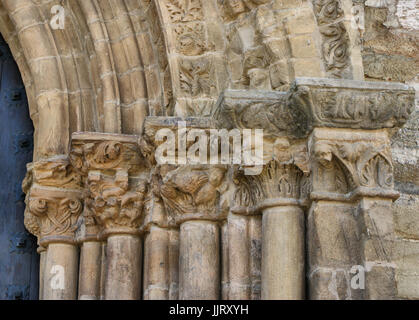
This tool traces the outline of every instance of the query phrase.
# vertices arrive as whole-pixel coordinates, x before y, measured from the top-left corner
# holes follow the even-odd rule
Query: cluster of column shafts
[[[29,165],[24,187],[27,194],[26,227],[38,237],[41,260],[40,299],[313,299],[334,298],[338,290],[347,290],[347,298],[380,298],[380,288],[384,281],[395,281],[390,277],[369,277],[370,273],[391,272],[394,267],[381,260],[371,248],[384,238],[390,238],[392,234],[374,223],[374,217],[391,218],[391,202],[399,197],[393,186],[393,172],[388,129],[400,126],[406,121],[413,109],[414,92],[405,85],[344,80],[296,79],[289,92],[227,90],[219,100],[215,114],[209,118],[146,117],[144,134],[140,136],[102,133],[75,133],[72,137],[71,152],[67,155],[36,162]],[[187,123],[186,135],[189,129],[264,129],[263,167],[258,175],[247,175],[244,165],[158,165],[153,154],[161,142],[155,137],[159,129],[177,129],[176,125],[181,119]],[[365,291],[356,289],[331,279],[331,275],[337,268],[350,275],[352,267],[370,265]],[[343,220],[349,231],[342,234],[339,229]]]

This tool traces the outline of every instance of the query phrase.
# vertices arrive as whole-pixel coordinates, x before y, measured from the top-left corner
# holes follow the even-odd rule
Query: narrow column
[[[39,275],[39,300],[43,300],[43,281],[45,266],[47,251],[47,249],[43,247],[39,246],[37,250],[40,256]]]
[[[249,300],[251,296],[250,256],[251,252],[248,230],[248,222],[249,218],[230,213],[228,217],[228,243],[229,251],[228,249],[229,273],[229,291],[228,300]]]
[[[265,164],[261,173],[257,176],[242,175],[239,171],[237,175],[239,184],[252,185],[256,192],[250,195],[246,188],[240,189],[237,195],[242,199],[252,199],[246,203],[241,203],[232,209],[235,214],[250,215],[249,232],[251,243],[250,263],[252,284],[252,298],[258,298],[256,289],[257,283],[257,271],[261,271],[261,300],[293,300],[304,299],[305,293],[304,214],[301,208],[302,200],[302,182],[305,178],[302,170],[295,165],[283,164],[276,160],[272,160]],[[304,149],[294,153],[293,157],[304,158]],[[257,252],[261,251],[261,270],[259,267]],[[261,236],[261,249],[257,247],[257,243]],[[260,225],[260,218],[253,216],[262,214],[262,222]],[[235,244],[230,243],[231,248],[239,243],[236,239]],[[282,152],[287,155],[287,149]],[[242,238],[245,232],[240,232]],[[283,158],[284,162],[290,158]]]
[[[262,220],[260,215],[249,217],[249,242],[248,246],[250,253],[250,258],[249,265],[251,280],[251,300],[261,300],[261,258],[262,236]]]
[[[95,240],[97,241],[85,241],[82,243],[80,255],[80,266],[79,289],[79,300],[100,300],[100,290],[101,268],[102,246],[101,241]]]
[[[170,231],[156,226],[151,226],[149,231],[146,236],[144,245],[145,249],[144,260],[144,300],[168,300],[169,296],[170,278],[170,260],[169,262]]]
[[[150,192],[151,196],[146,203],[146,215],[144,223],[141,229],[145,231],[144,250],[143,293],[144,300],[178,300],[178,271],[179,263],[178,259],[179,249],[179,231],[173,226],[169,226],[166,212],[162,201],[158,194],[158,183],[152,183],[151,186],[157,192]],[[152,175],[152,181],[156,182],[157,176],[154,172]]]
[[[79,279],[79,287],[78,294],[79,300],[100,300],[101,263],[102,257],[102,243],[99,237],[100,228],[90,208],[89,201],[87,201],[83,213],[82,233],[79,239],[81,243],[80,254]]]
[[[108,261],[107,266],[105,288],[105,300],[140,300],[141,294],[141,272],[142,250],[142,241],[138,235],[109,235],[107,242],[107,257]]]
[[[101,256],[100,269],[101,273],[100,280],[100,300],[105,300],[105,290],[106,274],[107,256],[106,254],[107,250],[107,246],[106,242],[102,242],[101,245]]]
[[[204,221],[189,221],[182,223],[180,230],[180,260],[179,264],[180,280],[180,300],[216,300],[220,298],[220,233],[218,224],[216,222]]]
[[[179,237],[180,231],[176,229],[169,230],[169,271],[170,275],[169,284],[170,282],[169,289],[169,300],[179,300],[179,244],[180,240]]]
[[[229,229],[227,221],[223,221],[221,225],[221,232],[220,236],[221,240],[221,262],[220,260],[221,268],[221,300],[229,300],[230,282],[230,275],[229,277],[230,269],[229,256],[230,252],[229,243]]]
[[[279,206],[275,207],[263,209],[262,228],[263,232],[262,237],[262,300],[295,300],[304,299],[304,280],[305,276],[304,271],[304,214],[300,207],[294,206]]]

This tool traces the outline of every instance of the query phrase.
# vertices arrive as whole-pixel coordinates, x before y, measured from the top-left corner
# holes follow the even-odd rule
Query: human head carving
[[[316,158],[323,167],[329,167],[331,166],[331,162],[333,157],[332,148],[328,143],[324,142],[319,142],[315,144],[314,149],[314,153]]]

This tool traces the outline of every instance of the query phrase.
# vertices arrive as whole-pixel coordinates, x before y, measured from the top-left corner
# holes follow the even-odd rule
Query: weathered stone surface
[[[3,0],[0,5],[0,31],[10,46],[24,80],[35,130],[34,164],[29,165],[24,187],[27,194],[26,228],[38,237],[42,254],[42,298],[76,299],[78,277],[80,298],[116,298],[139,299],[142,286],[144,299],[211,298],[232,298],[303,298],[302,266],[307,255],[309,299],[343,299],[418,298],[418,258],[416,253],[419,225],[417,217],[418,173],[418,111],[414,110],[418,68],[418,28],[414,0],[339,0],[129,0],[100,1],[84,0],[60,2],[65,8],[65,29],[54,29],[49,22],[53,0]],[[188,129],[264,129],[264,168],[259,176],[243,176],[244,166],[156,166],[155,149],[164,141],[155,141],[158,129],[176,130],[180,121],[185,121]],[[50,287],[52,263],[65,266],[67,289],[59,292]],[[365,290],[351,288],[353,265],[368,267]],[[262,214],[272,212],[280,216],[269,217],[278,225],[262,224]],[[278,256],[266,248],[278,246],[286,254]],[[304,232],[301,210],[308,210]],[[309,252],[305,253],[299,248],[304,238]],[[283,212],[290,205],[298,217]],[[390,203],[401,195],[392,212]],[[287,243],[298,247],[289,254]],[[80,271],[77,275],[80,245],[81,249]],[[290,223],[286,231],[283,222]],[[141,269],[143,255],[145,270]]]

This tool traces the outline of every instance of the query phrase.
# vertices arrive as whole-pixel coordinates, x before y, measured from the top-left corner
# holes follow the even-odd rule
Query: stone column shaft
[[[190,221],[182,223],[180,230],[180,269],[179,271],[180,275],[179,294],[181,300],[218,300],[220,297],[220,232],[218,224],[215,222],[199,221]]]
[[[170,246],[170,230],[165,229],[155,226],[151,226],[150,229],[145,238],[144,249],[144,300],[169,300],[170,275],[170,258],[169,254]]]
[[[229,270],[229,300],[249,300],[251,297],[251,279],[250,268],[251,270],[250,259],[251,251],[248,230],[248,217],[241,216],[233,214],[228,215],[228,242],[229,248],[228,252]]]
[[[78,265],[79,254],[77,245],[61,243],[50,243],[48,247],[43,278],[43,300],[77,300]]]
[[[101,270],[102,248],[102,243],[98,241],[86,241],[82,243],[80,253],[80,264],[79,287],[79,300],[100,300],[100,288]]]
[[[263,232],[262,237],[262,300],[297,300],[304,299],[305,293],[304,281],[305,277],[304,270],[304,214],[300,207],[294,206],[280,206],[269,208],[263,210],[262,227]]]
[[[140,300],[141,294],[141,279],[142,241],[139,236],[131,235],[112,235],[108,237],[107,246],[107,257],[108,261],[107,265],[105,291],[105,300]]]

